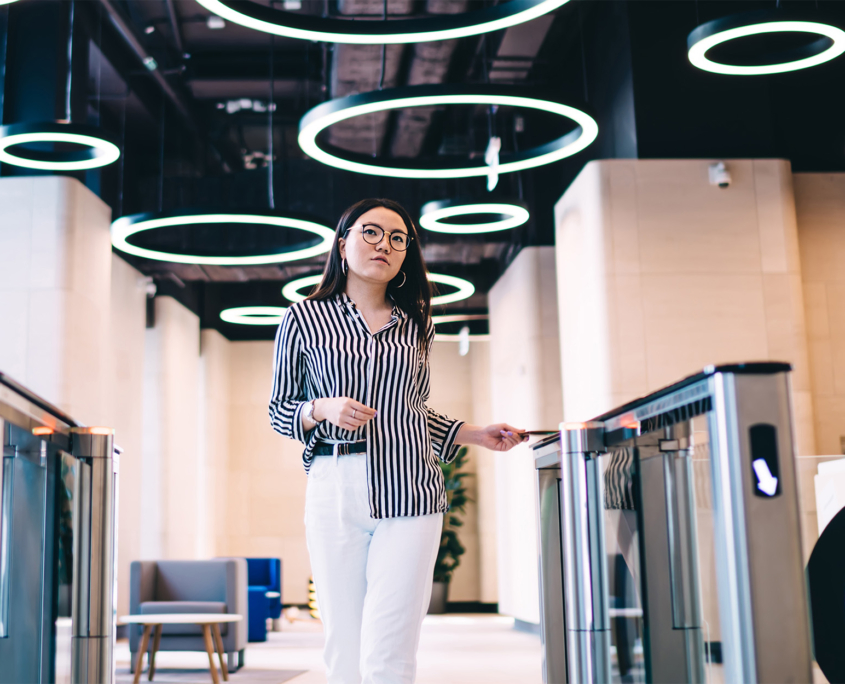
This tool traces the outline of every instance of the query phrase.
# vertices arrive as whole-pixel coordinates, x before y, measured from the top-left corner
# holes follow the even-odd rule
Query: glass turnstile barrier
[[[763,363],[712,368],[583,424],[562,424],[561,433],[534,446],[540,496],[540,563],[545,683],[582,682],[734,683],[812,681],[808,604],[802,559],[788,371],[786,364]]]
[[[63,682],[98,684],[114,681],[113,666],[115,571],[115,502],[117,483],[117,457],[111,429],[85,427],[0,373],[0,434],[3,448],[0,475],[0,684]]]

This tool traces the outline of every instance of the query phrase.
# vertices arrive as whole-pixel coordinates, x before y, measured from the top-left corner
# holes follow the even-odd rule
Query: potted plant
[[[447,510],[444,514],[440,545],[434,569],[434,581],[428,614],[445,614],[448,588],[453,573],[460,563],[460,557],[466,552],[458,537],[458,529],[464,525],[459,515],[465,513],[466,504],[470,501],[463,479],[472,475],[462,470],[466,464],[468,448],[464,446],[459,449],[455,459],[449,463],[440,463],[444,478],[447,500]]]

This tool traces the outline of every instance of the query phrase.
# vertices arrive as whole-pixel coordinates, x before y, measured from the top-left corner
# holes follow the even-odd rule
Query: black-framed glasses
[[[370,244],[376,245],[380,243],[386,233],[389,237],[389,243],[392,249],[399,251],[406,251],[413,238],[406,233],[396,231],[390,232],[385,230],[376,224],[366,224],[360,228],[364,241]]]

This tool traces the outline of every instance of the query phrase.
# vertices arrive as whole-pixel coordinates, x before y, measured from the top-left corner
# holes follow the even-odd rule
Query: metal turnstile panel
[[[711,381],[715,410],[710,422],[710,441],[713,454],[714,497],[716,514],[720,612],[727,681],[788,682],[812,681],[809,619],[801,540],[800,519],[788,373],[769,375],[716,374]]]
[[[540,573],[541,636],[543,647],[543,670],[544,684],[567,684],[566,639],[563,588],[563,575],[561,551],[560,508],[560,468],[548,467],[537,470],[537,477],[540,532],[539,555]]]
[[[696,543],[689,530],[688,517],[678,512],[679,485],[689,492],[688,484],[676,476],[684,472],[676,452],[662,453],[657,445],[651,448],[642,445],[637,448],[639,472],[641,528],[646,531],[642,537],[643,556],[645,560],[644,576],[646,603],[649,681],[659,684],[674,684],[678,682],[703,683],[705,679],[704,666],[704,642],[701,627],[695,553],[690,553],[686,542]],[[685,506],[684,514],[695,513]],[[679,529],[686,522],[687,529]]]
[[[120,451],[113,445],[113,429],[99,427],[83,428],[69,417],[0,372],[0,435],[3,448],[0,469],[0,684],[71,682],[78,684],[102,684],[114,681],[113,663],[116,538],[117,457]]]
[[[806,580],[804,574],[788,366],[776,362],[705,368],[703,372],[584,423],[562,423],[560,445],[560,526],[568,683],[601,684],[612,682],[737,682],[807,682],[813,679]],[[551,527],[541,507],[541,554],[553,555]],[[546,605],[553,592],[547,590],[542,614],[550,634],[556,612]],[[550,484],[538,474],[538,490],[548,492]],[[541,584],[549,576],[548,561],[541,564]]]
[[[3,463],[4,476],[0,526],[3,536],[0,563],[0,588],[4,595],[0,602],[5,635],[0,641],[0,684],[19,684],[23,682],[55,682],[54,606],[57,600],[56,490],[56,475],[62,456],[56,446],[33,436],[16,426],[7,423]]]

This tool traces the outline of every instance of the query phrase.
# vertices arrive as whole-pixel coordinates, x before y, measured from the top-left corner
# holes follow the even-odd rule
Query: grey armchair
[[[223,558],[201,561],[133,561],[130,570],[130,614],[188,613],[226,613],[243,615],[244,619],[239,622],[221,625],[221,635],[230,671],[244,665],[244,650],[247,644],[248,602],[247,564],[244,558]],[[159,650],[176,651],[206,651],[201,628],[195,625],[164,625]],[[129,632],[132,670],[134,670],[142,630],[140,625],[130,625]]]

